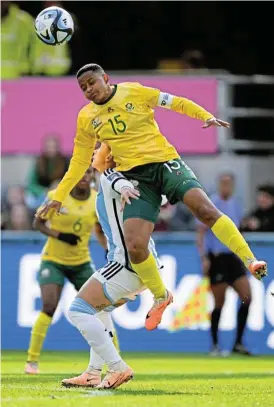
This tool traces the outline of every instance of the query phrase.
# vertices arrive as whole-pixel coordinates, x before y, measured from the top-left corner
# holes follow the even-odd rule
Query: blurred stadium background
[[[241,203],[245,216],[250,216],[257,208],[262,217],[267,218],[267,227],[258,222],[250,222],[246,228],[248,240],[258,256],[269,262],[269,275],[262,284],[251,278],[253,297],[245,340],[250,350],[257,354],[274,354],[274,326],[273,297],[269,294],[274,291],[274,100],[273,14],[253,3],[230,2],[103,2],[11,2],[1,1],[1,40],[2,55],[1,59],[2,167],[1,201],[2,257],[2,349],[26,351],[31,327],[39,309],[39,288],[36,279],[40,253],[44,240],[31,226],[33,214],[49,189],[55,185],[65,172],[72,148],[77,112],[86,102],[78,88],[74,75],[83,64],[93,62],[100,63],[109,74],[113,83],[132,79],[192,99],[232,125],[230,130],[210,130],[202,132],[200,123],[170,112],[161,111],[156,113],[162,131],[173,142],[188,164],[195,171],[208,193],[215,192],[218,176],[224,172],[232,172],[236,179],[236,194]],[[173,207],[166,205],[162,210],[155,234],[158,250],[165,265],[164,280],[175,295],[174,307],[166,312],[163,322],[157,332],[147,333],[143,328],[144,316],[152,298],[143,294],[140,301],[115,311],[114,317],[123,351],[147,351],[208,352],[210,348],[208,313],[212,306],[212,300],[203,284],[201,266],[196,246],[195,222],[183,206]],[[33,18],[45,7],[54,4],[66,8],[76,21],[76,32],[70,44],[60,47],[49,47],[39,42],[34,33]],[[73,296],[73,288],[66,284],[61,302],[45,344],[46,350],[83,350],[88,348],[80,335],[67,321],[67,308]],[[229,291],[221,322],[221,348],[230,350],[235,332],[237,299],[233,291]],[[104,264],[104,254],[96,242],[91,241],[91,252],[97,268]],[[262,205],[261,189],[268,204]]]

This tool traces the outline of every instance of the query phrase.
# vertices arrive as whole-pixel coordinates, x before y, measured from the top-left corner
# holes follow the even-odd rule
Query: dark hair
[[[229,177],[232,182],[236,181],[235,180],[235,175],[232,173],[228,172],[224,172],[218,175],[220,176],[218,177],[219,179],[220,180],[225,177]]]
[[[105,73],[103,69],[100,65],[93,63],[89,63],[91,64],[87,64],[80,68],[77,73],[76,76],[77,79],[82,75],[87,72],[90,71],[97,72],[101,72],[99,73],[103,74]]]
[[[266,185],[262,185],[258,186],[257,191],[259,192],[263,192],[273,197],[274,197],[274,186],[269,184],[264,184]]]

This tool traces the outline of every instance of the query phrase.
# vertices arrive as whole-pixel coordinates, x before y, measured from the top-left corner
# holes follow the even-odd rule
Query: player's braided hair
[[[105,73],[103,69],[100,65],[94,63],[90,63],[85,65],[79,69],[76,75],[77,80],[80,76],[89,71],[98,72],[99,72],[103,74]]]

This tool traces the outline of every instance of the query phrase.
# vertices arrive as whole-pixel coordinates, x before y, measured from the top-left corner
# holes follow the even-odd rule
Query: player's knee
[[[80,323],[82,319],[87,317],[88,316],[97,314],[97,310],[90,304],[82,298],[78,296],[76,296],[72,302],[69,308],[68,313],[68,317],[72,324],[77,327],[79,323],[80,320]]]
[[[49,302],[47,304],[47,302],[43,304],[43,309],[42,309],[44,313],[48,315],[49,317],[53,317],[54,314],[57,307],[57,305]]]
[[[128,238],[127,237],[126,244],[129,255],[135,255],[141,252],[145,249],[145,243],[143,239],[137,236],[132,236]]]
[[[251,294],[247,294],[249,295],[245,295],[240,299],[242,300],[242,304],[246,306],[247,307],[249,307],[251,303],[252,299]]]
[[[203,203],[198,206],[195,216],[202,222],[206,225],[211,228],[215,223],[221,216],[222,214],[213,204]]]
[[[137,236],[132,236],[128,238],[127,237],[126,244],[127,248],[131,261],[133,261],[133,264],[137,259],[137,262],[142,259],[139,258],[141,257],[146,253],[147,249],[144,239],[141,238]]]

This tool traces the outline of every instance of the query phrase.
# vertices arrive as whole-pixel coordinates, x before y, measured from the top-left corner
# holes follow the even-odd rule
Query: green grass
[[[88,360],[88,353],[73,352],[44,352],[40,364],[41,374],[37,376],[27,376],[22,373],[25,361],[25,354],[21,352],[2,352],[2,407],[9,407],[108,407],[192,407],[196,406],[221,407],[269,407],[274,406],[274,357],[257,357],[245,358],[241,357],[213,358],[206,356],[174,354],[125,354],[124,358],[135,371],[135,379],[117,390],[103,391],[74,388],[67,389],[60,386],[60,380],[81,373],[86,367]]]

